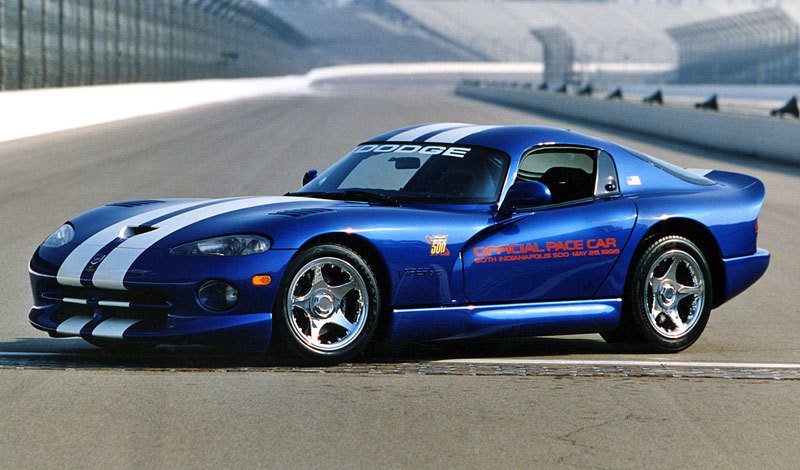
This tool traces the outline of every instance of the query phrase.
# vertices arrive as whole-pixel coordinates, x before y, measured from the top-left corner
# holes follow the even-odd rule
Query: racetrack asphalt
[[[0,278],[0,398],[0,457],[5,468],[78,466],[277,467],[530,467],[671,468],[683,466],[794,468],[797,443],[800,439],[800,385],[796,370],[764,367],[770,364],[800,365],[800,325],[795,294],[800,291],[800,268],[796,248],[800,241],[800,169],[604,128],[572,123],[452,96],[450,86],[379,79],[326,83],[317,95],[252,99],[135,119],[0,144]],[[30,296],[26,262],[37,245],[70,216],[112,201],[159,197],[212,197],[280,194],[297,188],[307,167],[325,168],[363,139],[392,128],[436,120],[486,124],[538,124],[572,128],[615,140],[684,166],[742,171],[763,179],[768,195],[760,220],[759,244],[773,253],[771,268],[754,287],[714,312],[700,341],[679,355],[618,354],[595,335],[438,346],[411,352],[379,349],[364,362],[339,368],[303,369],[268,361],[196,351],[159,350],[141,357],[114,357],[76,339],[52,340],[27,325]],[[690,364],[716,363],[701,369]],[[662,365],[679,361],[691,366]]]

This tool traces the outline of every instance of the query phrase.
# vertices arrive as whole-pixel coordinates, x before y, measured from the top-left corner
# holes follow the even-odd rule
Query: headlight
[[[270,247],[270,243],[268,239],[262,237],[251,235],[234,235],[206,239],[181,245],[170,250],[171,254],[188,255],[231,256],[248,255],[266,252]]]
[[[64,224],[52,234],[43,242],[42,246],[47,247],[55,248],[63,246],[73,240],[75,234],[74,229],[70,224]]]

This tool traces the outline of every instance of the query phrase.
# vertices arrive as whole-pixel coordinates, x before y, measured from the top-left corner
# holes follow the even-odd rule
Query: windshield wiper
[[[374,201],[387,203],[394,206],[400,206],[400,201],[396,198],[390,195],[383,193],[366,190],[354,189],[345,189],[347,190],[337,191],[336,194],[340,194],[347,197],[355,197],[363,199],[369,202]]]
[[[401,205],[399,200],[391,195],[367,190],[353,189],[347,189],[338,191],[303,191],[289,192],[285,194],[286,196],[313,197],[328,199],[345,200],[349,200],[352,198],[357,198],[357,200],[368,202],[382,202],[390,205],[397,206]]]
[[[327,196],[335,195],[337,193],[331,193],[323,191],[308,191],[306,192],[296,191],[294,192],[288,192],[283,195],[285,196],[306,197],[315,198],[319,198],[340,199],[338,198],[332,198]]]

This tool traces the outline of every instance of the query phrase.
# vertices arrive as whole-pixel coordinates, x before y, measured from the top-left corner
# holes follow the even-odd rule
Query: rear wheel
[[[645,251],[637,260],[628,283],[623,304],[623,315],[620,327],[614,331],[602,334],[609,343],[639,343],[647,349],[662,352],[677,352],[687,348],[697,340],[706,326],[710,314],[712,294],[712,281],[708,264],[700,249],[688,239],[678,236],[664,236],[651,241]]]
[[[279,343],[291,354],[304,361],[319,364],[328,364],[342,362],[354,358],[364,350],[373,336],[377,324],[380,301],[378,286],[374,275],[364,260],[356,253],[348,248],[337,245],[318,245],[302,252],[290,263],[279,291],[274,320]]]

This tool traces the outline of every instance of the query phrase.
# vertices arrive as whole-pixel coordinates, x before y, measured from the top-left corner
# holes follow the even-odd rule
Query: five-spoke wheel
[[[279,295],[275,321],[279,338],[292,354],[315,363],[339,362],[352,358],[363,350],[374,333],[379,309],[379,293],[374,275],[361,257],[349,248],[337,245],[321,245],[306,250],[298,255],[290,265]]]
[[[630,343],[642,345],[648,349],[663,352],[675,352],[683,350],[695,342],[704,329],[710,315],[712,285],[709,266],[700,249],[688,239],[678,236],[663,236],[645,242],[645,250],[635,261],[626,286],[621,323],[616,330],[602,333],[603,338],[612,343]]]
[[[647,317],[655,331],[667,338],[678,338],[691,331],[701,317],[705,304],[705,295],[704,276],[698,262],[688,253],[676,249],[664,253],[657,257],[650,267],[643,302],[648,308]]]

